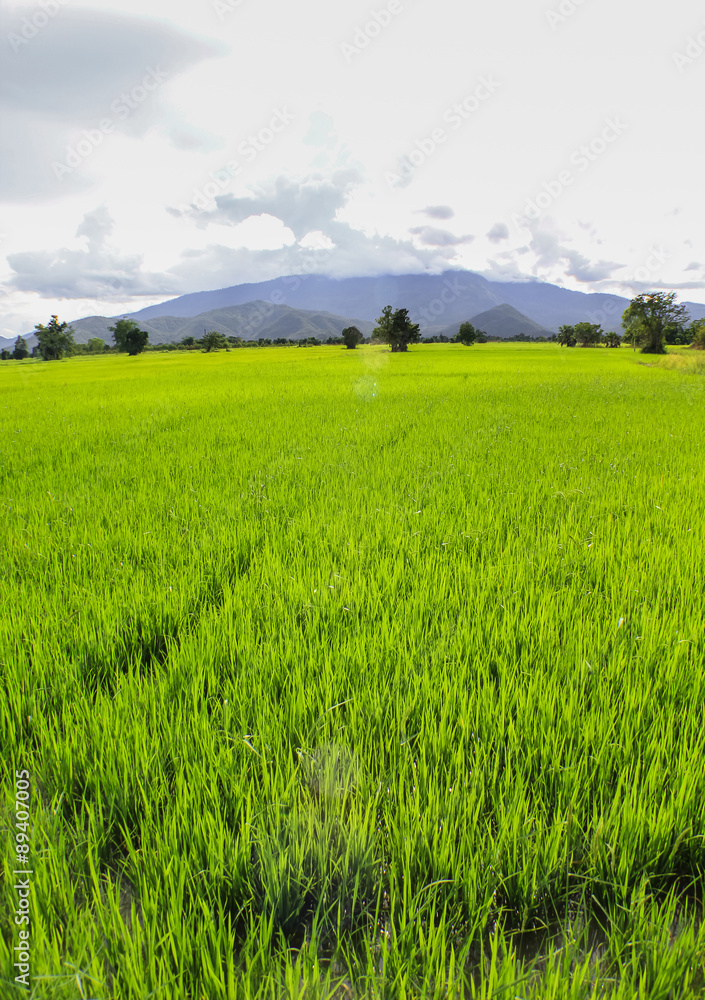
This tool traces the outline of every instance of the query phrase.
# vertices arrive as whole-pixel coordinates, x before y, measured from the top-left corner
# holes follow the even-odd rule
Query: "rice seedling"
[[[49,1000],[271,997],[701,997],[705,988],[705,932],[701,918],[705,789],[703,533],[705,382],[677,369],[644,366],[630,351],[562,351],[552,345],[429,345],[395,356],[381,348],[282,350],[81,358],[59,363],[7,362],[0,370],[3,617],[0,625],[3,867],[0,895],[0,992],[9,998],[26,995],[15,966],[19,929],[29,928],[31,996]],[[28,779],[29,923],[18,925],[17,771]]]

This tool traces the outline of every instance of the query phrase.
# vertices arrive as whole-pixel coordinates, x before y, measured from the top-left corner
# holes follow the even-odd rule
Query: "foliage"
[[[104,352],[106,344],[102,338],[95,337],[89,339],[86,345],[87,352],[92,354],[95,353],[100,353]]]
[[[207,354],[215,350],[222,349],[228,347],[228,340],[225,335],[217,331],[205,332],[200,342],[202,347]]]
[[[142,353],[148,342],[149,333],[140,329],[135,320],[123,318],[117,321],[115,325],[108,328],[112,333],[116,348],[120,352],[133,356]]]
[[[605,343],[606,347],[611,348],[616,348],[620,347],[622,339],[620,335],[613,331],[609,331],[604,335]]]
[[[574,325],[573,331],[575,338],[581,347],[596,346],[600,343],[602,332],[600,325],[591,323],[586,321],[582,321]]]
[[[67,354],[71,354],[76,347],[73,336],[73,330],[66,321],[59,323],[57,315],[52,315],[50,321],[46,326],[40,323],[35,326],[35,332],[37,337],[39,352],[43,360],[47,361],[54,360],[59,360]]]
[[[0,366],[4,428],[0,563],[5,611],[0,636],[0,753],[4,873],[16,871],[15,768],[30,771],[31,968],[36,1000],[198,1000],[350,997],[702,1000],[705,968],[702,874],[705,869],[705,670],[705,529],[696,500],[705,494],[703,378],[636,364],[629,351],[571,351],[503,343],[472,354],[438,347],[410,352],[400,365],[383,349],[367,349],[355,375],[343,350],[144,354],[136,371],[126,355],[97,356],[89,364]],[[18,894],[10,877],[0,880],[2,1000],[29,995],[12,987]]]
[[[682,327],[687,320],[688,316],[685,306],[676,303],[676,292],[654,292],[640,294],[632,300],[622,316],[622,325],[625,331],[624,340],[635,346],[640,346],[642,353],[659,354],[665,353],[664,341],[667,327],[671,324]]]
[[[11,357],[16,360],[23,360],[29,356],[29,351],[27,347],[26,341],[22,336],[18,336],[15,343],[14,349]]]
[[[456,343],[460,343],[466,346],[471,346],[476,342],[481,331],[475,329],[471,322],[467,321],[462,323],[454,339]]]
[[[668,345],[685,345],[690,344],[692,337],[690,329],[685,326],[684,322],[669,322],[664,325],[664,342]]]
[[[12,353],[8,350],[3,348],[0,354],[0,360],[4,360],[3,361],[12,359]]]
[[[351,326],[342,330],[342,338],[346,348],[349,350],[355,349],[364,339],[362,334],[356,326]]]
[[[570,325],[565,324],[561,326],[560,325],[557,340],[560,346],[575,347],[577,343],[577,339],[574,327]]]
[[[403,308],[392,310],[392,306],[386,305],[383,310],[382,314],[376,321],[377,325],[373,331],[373,339],[390,344],[392,352],[407,352],[409,343],[417,343],[421,339],[419,325],[411,323],[408,314],[408,310]]]
[[[705,319],[693,320],[689,328],[691,347],[697,350],[705,350]]]

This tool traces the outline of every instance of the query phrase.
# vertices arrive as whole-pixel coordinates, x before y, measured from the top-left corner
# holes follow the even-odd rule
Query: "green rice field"
[[[663,362],[625,349],[562,349],[552,344],[435,345],[391,355],[385,347],[239,350],[13,362],[0,365],[1,804],[0,995],[4,1000],[214,1000],[240,998],[668,998],[705,998],[705,926],[702,915],[705,862],[705,379],[702,365],[673,351]]]

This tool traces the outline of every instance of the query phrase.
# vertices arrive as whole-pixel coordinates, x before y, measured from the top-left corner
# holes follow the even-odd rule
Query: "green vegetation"
[[[697,350],[705,350],[705,319],[692,321],[690,328],[692,347]]]
[[[213,1000],[262,997],[697,998],[705,988],[705,929],[700,910],[705,849],[704,604],[705,379],[620,351],[559,351],[554,345],[489,345],[480,352],[433,344],[400,358],[384,348],[148,353],[134,361],[116,354],[78,357],[60,366],[13,362],[0,367],[2,507],[0,554],[4,607],[0,626],[3,867],[15,871],[15,770],[30,771],[31,959],[35,1000]],[[8,1000],[28,995],[13,984],[17,897],[12,874],[0,886],[0,995]]]
[[[225,335],[217,331],[206,332],[201,340],[201,344],[206,353],[209,353],[214,350],[225,349],[228,347],[228,340]]]
[[[642,353],[657,354],[665,353],[666,334],[670,331],[674,343],[679,332],[683,330],[688,317],[686,306],[676,303],[676,293],[653,292],[641,294],[632,300],[622,316],[622,325],[625,331],[624,339],[634,346],[640,346]]]
[[[149,336],[148,332],[140,329],[138,324],[133,319],[119,319],[115,325],[108,328],[112,333],[115,346],[117,351],[133,356],[142,353],[148,343]]]
[[[477,342],[486,342],[486,334],[482,331],[477,329],[468,321],[461,324],[455,338],[455,342],[461,343],[465,346],[471,346]],[[481,336],[484,340],[480,340]]]
[[[394,310],[389,305],[384,308],[381,316],[376,320],[377,324],[372,333],[373,340],[390,344],[392,353],[407,352],[409,344],[420,342],[420,328],[418,324],[414,324],[410,321],[407,309],[402,308]]]
[[[46,361],[58,360],[72,353],[76,347],[73,337],[73,330],[65,321],[59,324],[57,315],[52,315],[49,324],[45,325],[40,323],[35,326],[35,333],[37,337],[40,356]]]
[[[341,334],[343,342],[346,348],[351,350],[356,349],[359,344],[363,342],[364,338],[362,334],[356,326],[351,326],[344,329]]]
[[[27,346],[26,341],[22,336],[18,336],[15,343],[14,349],[12,353],[12,358],[15,360],[23,360],[29,356],[29,352]]]

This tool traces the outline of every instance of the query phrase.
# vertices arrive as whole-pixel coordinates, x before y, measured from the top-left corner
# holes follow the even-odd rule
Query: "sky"
[[[13,337],[58,314],[60,320],[130,312],[181,294],[298,273],[323,273],[334,277],[470,269],[496,281],[543,280],[581,291],[609,291],[628,296],[651,290],[676,290],[681,300],[705,302],[705,223],[703,113],[705,93],[705,8],[699,0],[620,0],[379,0],[297,0],[124,0],[118,8],[107,0],[43,0],[35,5],[4,3],[0,9],[1,68],[0,191],[0,336]]]

